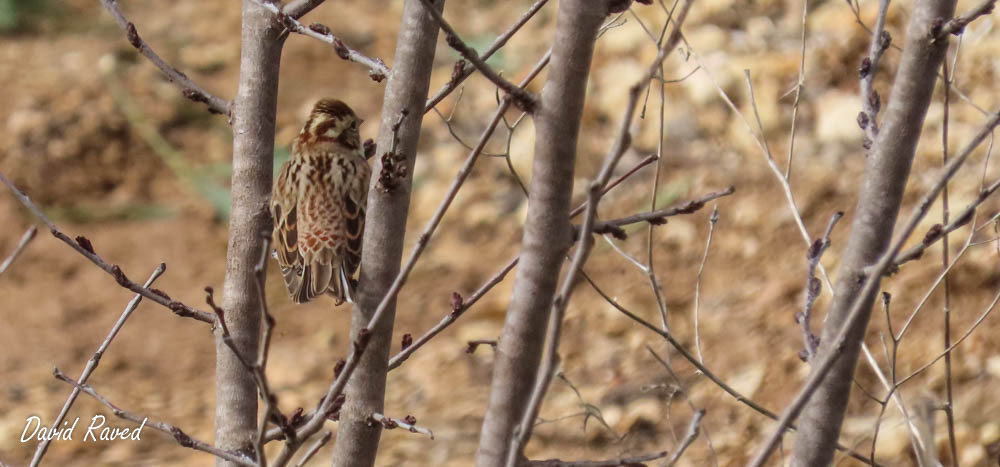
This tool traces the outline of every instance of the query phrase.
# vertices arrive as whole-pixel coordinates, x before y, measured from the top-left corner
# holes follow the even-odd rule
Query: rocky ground
[[[662,159],[608,195],[599,215],[609,218],[672,204],[733,185],[737,193],[659,227],[636,226],[615,246],[644,263],[651,253],[674,334],[690,349],[699,347],[707,367],[743,394],[779,413],[809,372],[797,356],[803,340],[792,315],[803,306],[806,247],[783,192],[750,130],[758,131],[743,71],[748,69],[767,146],[782,169],[788,166],[791,128],[795,128],[789,183],[810,236],[820,236],[833,212],[845,211],[822,263],[834,278],[847,235],[865,162],[856,116],[859,110],[857,68],[868,46],[868,34],[844,1],[809,3],[802,94],[793,112],[803,44],[802,2],[707,0],[696,3],[683,29],[688,43],[666,61],[665,78],[688,78],[664,85]],[[99,253],[138,281],[162,261],[169,267],[156,286],[190,305],[203,304],[203,288],[223,283],[231,132],[226,120],[187,100],[130,46],[98,1],[70,0],[0,41],[0,168],[48,212],[67,233],[89,237]],[[654,335],[625,318],[583,281],[569,308],[561,346],[563,376],[552,384],[528,452],[532,458],[599,459],[673,449],[689,423],[692,407],[707,409],[700,436],[683,459],[686,465],[739,465],[747,460],[772,423],[724,393]],[[30,414],[52,420],[70,390],[51,376],[53,366],[77,376],[131,296],[69,248],[44,232],[0,280],[0,342],[8,343],[0,356],[0,461],[26,465],[35,445],[18,441]],[[514,282],[511,276],[431,344],[390,375],[386,411],[393,416],[413,415],[436,434],[434,440],[398,430],[384,433],[380,465],[469,465],[474,457],[493,358],[488,348],[465,354],[466,341],[497,337]],[[526,201],[503,156],[481,159],[400,298],[396,335],[421,333],[448,312],[453,290],[467,296],[517,253]],[[106,354],[90,383],[120,406],[172,423],[204,441],[212,438],[214,347],[206,325],[177,318],[162,307],[143,303]],[[218,96],[234,96],[239,56],[239,10],[234,2],[135,0],[122,5],[142,35],[163,57]],[[278,321],[268,372],[285,412],[313,404],[330,381],[332,364],[347,353],[348,312],[326,301],[294,307],[273,273],[266,292]],[[595,53],[577,165],[577,198],[612,144],[628,89],[657,52],[649,34],[657,35],[666,17],[658,5],[636,7],[602,36]],[[284,48],[277,120],[280,158],[315,100],[328,95],[347,100],[366,121],[362,137],[375,137],[383,85],[318,41],[293,35]],[[1000,321],[991,315],[953,352],[955,431],[961,465],[992,465],[1000,454],[1000,404],[991,389],[1000,382]],[[494,89],[478,75],[440,106],[452,129],[434,113],[425,117],[408,232],[417,232],[432,214],[460,164],[495,104]],[[993,15],[970,25],[960,43],[949,112],[949,153],[959,150],[999,102],[1000,40]],[[987,222],[1000,205],[989,199],[979,211],[981,229],[950,275],[953,339],[961,336],[989,306],[1000,285],[995,227]],[[56,442],[46,458],[53,465],[211,465],[212,459],[149,430],[140,442]],[[329,1],[306,19],[326,24],[347,43],[390,64],[402,2]],[[585,270],[596,283],[625,307],[656,323],[661,319],[647,275],[602,239]],[[445,12],[468,41],[481,50],[532,2],[450,1]],[[942,292],[937,289],[914,319],[898,349],[896,373],[904,377],[936,357],[942,349]],[[941,271],[941,247],[935,247],[887,281],[893,328],[897,333]],[[860,363],[841,442],[868,454],[880,406],[862,391],[886,394],[868,363]],[[553,1],[490,63],[518,79],[543,55],[556,19]],[[931,184],[940,161],[945,92],[939,86],[921,139],[902,216]],[[876,458],[889,465],[914,464],[906,424],[892,405],[881,421]],[[974,199],[982,180],[993,181],[998,172],[981,148],[949,187],[953,214]],[[527,118],[509,136],[501,129],[487,151],[510,154],[510,165],[525,182],[529,180],[534,130]],[[661,99],[658,84],[648,96],[624,168],[657,151]],[[946,374],[940,362],[903,386],[900,393],[910,410],[943,402]],[[0,195],[0,254],[4,258],[33,219],[9,193]],[[887,333],[885,314],[877,309],[866,341],[884,372],[890,367],[881,340]],[[457,55],[440,41],[432,90],[447,82]],[[886,28],[901,44],[911,3],[893,3]],[[950,461],[944,414],[937,412],[935,436],[943,460]],[[85,418],[110,412],[83,396],[70,415]],[[697,283],[714,207],[719,213],[701,280]],[[914,243],[942,217],[939,203],[917,231]],[[860,20],[871,26],[878,2],[862,2]],[[965,228],[950,237],[953,258],[970,234]],[[888,101],[891,74],[881,72],[875,88]],[[818,333],[829,297],[824,291],[813,324]],[[674,380],[649,352],[667,357],[679,380]],[[883,70],[894,71],[900,51],[888,51]],[[719,89],[730,96],[741,117],[719,97]],[[962,0],[958,9],[964,12],[978,2]]]

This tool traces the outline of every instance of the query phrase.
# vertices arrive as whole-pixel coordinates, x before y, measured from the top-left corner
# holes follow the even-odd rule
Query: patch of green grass
[[[54,12],[55,7],[50,0],[0,0],[0,34],[11,34],[22,33],[31,30],[36,23],[47,15]]]
[[[169,207],[157,204],[145,203],[129,203],[117,205],[87,204],[56,206],[50,207],[45,209],[46,214],[55,220],[77,223],[90,223],[110,221],[135,221],[159,219],[170,216],[174,213]]]

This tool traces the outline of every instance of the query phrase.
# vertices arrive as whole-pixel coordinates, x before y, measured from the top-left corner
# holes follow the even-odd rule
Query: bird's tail
[[[354,293],[356,289],[356,281],[348,276],[343,261],[337,261],[338,264],[334,265],[335,275],[337,275],[329,280],[329,286],[327,289],[327,293],[335,298],[337,306],[346,302],[355,303],[354,297]]]

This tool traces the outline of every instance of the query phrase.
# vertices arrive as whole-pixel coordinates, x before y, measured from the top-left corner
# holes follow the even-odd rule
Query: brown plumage
[[[361,121],[349,107],[339,100],[323,99],[315,105],[303,129],[293,142],[291,156],[280,169],[272,191],[271,211],[274,221],[273,242],[280,267],[291,298],[296,303],[306,303],[322,293],[332,294],[338,306],[346,300],[351,301],[360,262],[370,170],[362,150],[358,128]]]

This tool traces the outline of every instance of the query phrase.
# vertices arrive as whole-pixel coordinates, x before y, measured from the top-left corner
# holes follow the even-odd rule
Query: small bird
[[[362,120],[341,100],[323,99],[316,103],[305,125],[292,144],[291,156],[281,167],[273,185],[271,211],[274,222],[273,239],[275,254],[292,302],[305,303],[324,293],[330,293],[336,300],[336,306],[351,300],[357,282],[356,275],[360,264],[367,199],[371,171],[363,152],[358,129]]]

